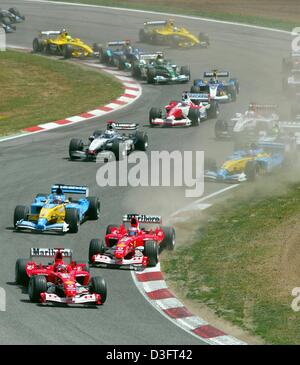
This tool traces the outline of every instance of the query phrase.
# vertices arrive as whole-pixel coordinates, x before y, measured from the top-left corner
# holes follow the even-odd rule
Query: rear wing
[[[203,78],[216,77],[229,77],[229,72],[227,71],[218,72],[218,71],[215,72],[213,71],[209,72],[204,72],[203,76],[205,77]]]
[[[125,45],[129,45],[131,43],[130,40],[121,40],[119,41],[112,41],[107,43],[107,46],[112,46]]]
[[[77,186],[73,185],[57,184],[53,184],[51,188],[51,193],[56,193],[58,189],[61,189],[63,194],[67,193],[70,194],[78,194],[85,195],[87,198],[89,194],[89,190],[87,186]]]
[[[182,100],[188,99],[188,98],[192,100],[205,101],[209,101],[210,98],[208,93],[195,93],[183,92],[182,96]]]
[[[287,146],[285,143],[276,142],[272,141],[263,140],[258,142],[258,146],[262,148],[272,149],[277,150],[286,150]]]
[[[248,107],[249,112],[250,111],[265,112],[274,112],[278,110],[278,105],[274,104],[264,104],[250,103]]]
[[[135,130],[137,129],[139,124],[137,123],[118,123],[114,122],[114,126],[116,130]]]
[[[65,248],[31,248],[30,251],[30,257],[55,257],[56,253],[59,251],[61,252],[63,257],[66,258],[72,258],[73,252],[71,249]]]
[[[43,35],[48,37],[52,35],[57,35],[61,34],[61,31],[40,31],[39,34],[40,36],[44,36]]]
[[[156,52],[152,53],[141,53],[140,55],[140,59],[143,60],[147,60],[156,59],[156,57],[160,55],[161,56],[163,57],[163,52]]]
[[[166,19],[165,21],[152,21],[144,22],[144,26],[161,25],[166,25],[167,23]]]
[[[123,216],[123,222],[130,222],[131,218],[135,217],[138,221],[140,223],[161,223],[162,221],[161,216],[154,215],[150,215],[140,214],[131,213]]]

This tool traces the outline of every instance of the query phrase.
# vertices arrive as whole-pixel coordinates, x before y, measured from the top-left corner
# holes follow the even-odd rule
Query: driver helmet
[[[158,56],[157,54],[156,61],[157,63],[162,64],[163,62],[163,56],[159,54]]]
[[[136,227],[129,227],[128,232],[130,237],[131,236],[137,236],[138,232],[138,228]]]
[[[59,264],[58,266],[57,264],[56,271],[62,273],[67,273],[68,271],[67,265],[63,264]]]
[[[71,36],[67,35],[66,38],[67,41],[71,41],[72,37],[71,39]]]
[[[56,204],[61,204],[63,203],[63,199],[62,195],[55,194],[53,197],[53,203]]]
[[[60,32],[61,35],[63,35],[67,36],[68,34],[68,33],[65,28],[62,28]]]

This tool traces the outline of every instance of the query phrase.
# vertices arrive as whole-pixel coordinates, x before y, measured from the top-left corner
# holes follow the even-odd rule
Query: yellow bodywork
[[[234,159],[227,161],[222,165],[221,169],[223,169],[229,172],[230,174],[241,173],[245,171],[245,168],[248,161],[256,160],[258,158],[263,158],[272,156],[268,153],[263,152],[253,156],[249,156],[243,157],[239,159]]]
[[[70,45],[74,49],[72,53],[72,57],[80,57],[85,56],[85,57],[93,55],[94,53],[93,49],[88,45],[83,42],[82,42],[80,38],[73,38],[70,36],[64,33],[60,34],[55,38],[51,38],[43,39],[44,44],[47,45],[51,46],[51,44],[57,46],[62,47],[65,45]]]
[[[28,220],[31,221],[35,222],[40,218],[47,219],[47,222],[52,223],[64,223],[66,214],[65,204],[66,203],[53,206],[53,204],[50,204],[51,207],[47,206],[49,204],[46,202],[45,206],[41,208],[39,214],[33,214],[29,215]]]
[[[185,28],[181,27],[178,27],[174,26],[172,21],[168,21],[164,26],[154,29],[153,31],[159,35],[169,37],[169,36],[173,37],[175,36],[183,39],[179,43],[178,41],[178,45],[184,47],[187,41],[189,43],[193,46],[200,43],[199,39]]]

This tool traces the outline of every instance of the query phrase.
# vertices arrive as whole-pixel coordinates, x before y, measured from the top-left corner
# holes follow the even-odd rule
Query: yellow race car
[[[75,57],[77,58],[82,57],[95,56],[95,49],[91,47],[83,42],[78,38],[72,38],[64,28],[60,31],[41,31],[37,37],[33,41],[33,51],[36,53],[42,52],[41,53],[49,54],[60,55],[67,59],[68,58]]]
[[[192,47],[196,46],[201,47],[207,47],[209,44],[209,37],[203,33],[199,33],[198,37],[193,34],[186,29],[182,27],[178,27],[174,25],[174,21],[171,19],[164,21],[150,21],[144,23],[144,28],[139,30],[139,41],[143,43],[148,43],[162,45],[167,45],[179,47]]]

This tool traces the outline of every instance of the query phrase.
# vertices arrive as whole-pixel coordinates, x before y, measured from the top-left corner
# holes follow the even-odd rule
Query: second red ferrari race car
[[[17,285],[28,286],[28,292],[31,302],[40,303],[85,304],[101,305],[106,301],[107,293],[106,283],[102,277],[90,277],[89,266],[87,263],[78,263],[72,260],[72,250],[60,248],[56,249],[52,248],[31,248],[30,255],[30,259],[25,259],[21,258],[16,261],[15,270],[15,280]],[[38,263],[33,260],[33,257],[46,258],[54,257],[54,261],[46,264]],[[71,259],[69,263],[64,260],[67,258]]]
[[[143,227],[140,227],[140,223],[145,223],[150,224],[161,223],[161,217],[150,215],[128,214],[123,217],[123,222],[119,227],[115,225],[109,225],[106,230],[105,241],[98,239],[92,239],[89,248],[89,260],[90,264],[97,266],[125,268],[130,268],[134,269],[138,268],[153,267],[158,263],[158,255],[164,249],[173,250],[176,242],[174,227],[158,226],[147,229]],[[126,222],[129,222],[129,227],[124,226]]]

